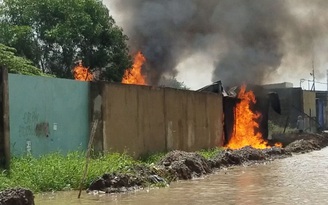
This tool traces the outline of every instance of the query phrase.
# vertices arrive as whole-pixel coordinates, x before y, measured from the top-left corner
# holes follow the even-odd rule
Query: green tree
[[[162,77],[159,82],[159,85],[165,87],[175,88],[178,89],[188,90],[191,89],[187,87],[184,83],[185,82],[181,82],[179,81],[174,77]]]
[[[8,70],[8,72],[13,73],[29,75],[42,75],[42,72],[36,67],[31,64],[33,63],[24,58],[16,56],[15,54],[16,50],[13,48],[0,44],[0,66],[5,66]]]
[[[7,0],[3,0],[0,10],[1,14],[0,31],[0,43],[13,47],[17,50],[17,54],[25,57],[32,61],[34,65],[40,68],[44,71],[55,75],[59,77],[70,78],[72,77],[71,69],[77,60],[82,60],[84,65],[94,71],[98,71],[101,80],[116,81],[121,81],[125,69],[130,67],[131,61],[128,54],[127,37],[119,27],[115,23],[114,19],[109,15],[109,11],[100,0]]]

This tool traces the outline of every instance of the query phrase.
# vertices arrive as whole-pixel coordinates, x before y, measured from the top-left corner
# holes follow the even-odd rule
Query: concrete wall
[[[323,126],[322,129],[327,129],[328,127],[328,103],[327,105],[328,97],[328,92],[326,91],[316,91],[316,98],[319,102],[320,101],[321,106],[323,106],[322,114],[321,112],[319,115],[322,115],[320,121],[320,123],[322,123],[322,116],[323,118],[323,124],[321,124]],[[317,106],[317,108],[317,118],[319,117],[318,114],[318,112],[320,112],[322,108],[320,110],[319,111]]]
[[[223,115],[222,110],[222,96],[214,94],[155,87],[115,84],[103,84],[102,86],[92,86],[98,89],[92,89],[91,93],[97,92],[98,95],[91,94],[95,100],[101,98],[102,104],[102,113],[101,117],[103,121],[102,132],[98,131],[98,136],[95,144],[102,146],[105,152],[122,152],[126,151],[130,154],[136,157],[145,154],[177,149],[189,151],[193,151],[205,148],[211,148],[222,144]],[[99,92],[99,87],[103,90]],[[101,139],[103,143],[99,142]]]
[[[271,108],[269,115],[269,120],[282,127],[283,127],[287,124],[289,127],[296,128],[297,124],[297,117],[300,115],[304,116],[303,115],[303,94],[301,88],[285,88],[281,89],[269,89],[269,91],[275,92],[279,95],[281,108],[281,115],[274,112]]]
[[[15,156],[23,155],[29,153],[35,156],[58,151],[65,153],[69,151],[73,151],[86,148],[89,135],[89,83],[71,80],[54,78],[26,76],[22,75],[9,74],[9,97],[11,153]]]
[[[165,89],[165,96],[164,103],[166,114],[165,119],[167,132],[166,136],[167,144],[167,150],[174,150],[176,149],[188,151],[193,151],[217,146],[221,145],[223,137],[222,128],[223,130],[223,111],[222,98],[220,95],[209,93],[184,91],[172,89]]]
[[[262,86],[263,88],[268,90],[271,89],[276,89],[289,88],[293,88],[293,84],[289,82],[283,82],[283,83],[267,84],[266,84]]]
[[[303,109],[305,114],[307,114],[304,117],[305,126],[305,130],[311,132],[316,132],[317,123],[316,120],[316,93],[313,91],[308,91],[304,90],[303,93]]]
[[[92,83],[63,79],[9,74],[8,87],[9,87],[10,145],[11,153],[15,156],[30,154],[37,156],[58,151],[64,153],[77,150],[85,150],[89,138],[90,120],[98,119],[99,123],[97,129],[93,148],[97,151],[114,152],[122,152],[126,151],[133,156],[139,156],[145,154],[177,149],[181,150],[192,151],[219,146],[223,144],[223,125],[222,96],[215,94],[154,87],[116,84],[110,84],[102,82]]]
[[[312,91],[308,91],[304,90],[303,93],[303,105],[304,113],[311,117],[316,117],[316,93]]]
[[[104,87],[103,106],[104,106],[103,121],[104,125],[103,129],[104,139],[104,151],[123,152],[127,150],[130,154],[138,156],[144,153],[163,151],[165,150],[165,134],[164,113],[163,100],[164,92],[160,89],[152,89],[151,87],[122,85],[109,85]]]
[[[281,89],[269,89],[269,91],[275,92],[279,95],[281,106],[282,115],[280,115],[274,112],[270,111],[269,119],[274,122],[274,123],[283,127],[287,124],[290,128],[297,128],[297,120],[298,116],[302,116],[304,120],[304,125],[305,131],[310,132],[316,132],[316,128],[318,127],[318,123],[316,121],[316,93],[312,91],[306,91],[299,88],[285,88]]]

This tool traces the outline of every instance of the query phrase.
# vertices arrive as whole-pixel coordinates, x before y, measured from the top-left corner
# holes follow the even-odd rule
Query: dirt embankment
[[[226,167],[242,165],[247,165],[289,157],[296,153],[304,153],[320,149],[328,145],[328,134],[304,134],[295,134],[283,135],[274,138],[274,140],[269,143],[282,142],[283,148],[274,147],[262,150],[258,150],[250,147],[245,147],[238,150],[234,150],[226,149],[210,159],[207,159],[197,153],[192,152],[176,151],[169,152],[158,164],[151,166],[141,165],[137,165],[122,173],[105,174],[97,179],[89,186],[88,191],[98,191],[106,193],[114,193],[130,191],[153,185],[157,185],[167,186],[171,181],[180,180],[187,180],[204,175],[209,174],[215,170],[219,170]],[[32,192],[28,190],[19,188],[17,189],[11,189],[0,192],[0,205],[34,205],[34,197]]]
[[[159,176],[159,171],[154,167],[150,167],[138,165],[132,167],[128,170],[124,174],[120,173],[105,174],[101,177],[93,182],[89,187],[87,191],[95,191],[93,190],[101,191],[107,193],[114,193],[130,191],[138,189],[148,185],[161,183],[166,184],[166,182],[163,178]]]
[[[30,190],[19,188],[15,188],[17,189],[10,189],[0,192],[0,205],[34,205],[34,198],[33,194]]]
[[[186,180],[208,174],[216,170],[226,167],[242,165],[249,165],[255,163],[259,163],[292,156],[292,153],[304,153],[320,149],[328,145],[328,134],[293,134],[285,135],[275,139],[275,141],[283,143],[283,148],[274,147],[262,150],[255,149],[251,147],[247,147],[237,150],[224,150],[212,158],[208,160],[199,154],[181,151],[174,151],[170,152],[156,165],[151,167],[143,166],[134,167],[127,174],[105,174],[101,177],[95,180],[90,186],[88,191],[101,191],[106,193],[121,192],[138,189],[147,186],[160,183],[163,185],[168,185],[171,181],[180,180]]]
[[[287,151],[295,153],[304,153],[316,150],[320,150],[322,148],[327,146],[328,144],[328,133],[318,134],[294,133],[291,133],[293,134],[281,134],[276,136],[275,135],[273,140],[272,141],[273,143],[280,142],[283,144],[286,150]]]

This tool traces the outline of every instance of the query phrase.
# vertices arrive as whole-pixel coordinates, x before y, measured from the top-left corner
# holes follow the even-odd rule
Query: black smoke
[[[174,76],[178,73],[176,68],[178,64],[195,53],[201,53],[213,56],[213,81],[221,80],[227,85],[239,84],[243,82],[250,83],[262,83],[274,75],[279,67],[289,65],[291,70],[287,67],[285,73],[292,73],[294,69],[302,69],[304,64],[308,64],[311,60],[315,42],[319,40],[327,27],[326,8],[328,8],[328,1],[320,0],[307,1],[303,0],[164,0],[115,0],[112,10],[124,17],[123,27],[130,39],[129,43],[133,51],[141,50],[147,58],[147,63],[145,70],[151,78],[151,84],[157,84],[162,75],[167,74]],[[206,68],[199,65],[194,66],[199,68],[199,72],[212,72],[210,68]],[[187,68],[182,72],[188,72]]]
[[[284,53],[283,47],[284,43],[283,38],[284,27],[287,26],[285,20],[290,21],[290,16],[287,10],[284,1],[254,0],[231,0],[229,1],[222,1],[216,8],[213,14],[212,19],[215,25],[219,28],[221,35],[223,35],[227,44],[223,53],[215,63],[215,69],[213,75],[213,79],[221,79],[225,81],[225,84],[239,84],[244,82],[249,83],[261,83],[265,75],[274,71],[280,66]]]

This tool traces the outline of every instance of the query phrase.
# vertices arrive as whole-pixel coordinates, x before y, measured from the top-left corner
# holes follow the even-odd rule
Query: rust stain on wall
[[[41,137],[49,137],[50,134],[49,129],[49,122],[47,122],[40,120],[39,114],[35,111],[31,111],[33,112],[28,112],[24,113],[22,124],[19,127],[19,133],[21,137],[26,137],[30,138],[34,136]]]
[[[35,128],[35,132],[36,136],[41,137],[48,137],[49,135],[49,123],[47,122],[43,122],[36,124]]]

